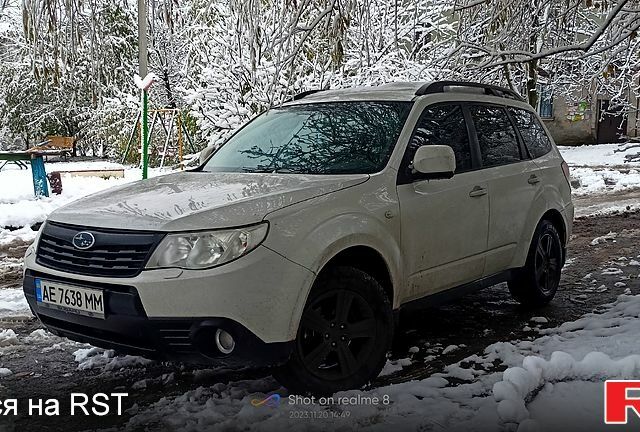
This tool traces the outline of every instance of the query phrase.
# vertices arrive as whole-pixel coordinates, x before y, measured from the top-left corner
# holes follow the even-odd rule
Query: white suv
[[[396,83],[377,87],[308,92],[255,118],[232,136],[197,169],[141,181],[83,198],[52,213],[25,257],[24,292],[34,313],[50,331],[80,341],[151,357],[188,362],[276,366],[275,375],[290,391],[323,394],[364,385],[379,374],[391,343],[397,311],[425,300],[432,303],[453,294],[506,281],[514,297],[527,306],[547,304],[556,293],[572,227],[573,210],[567,167],[536,113],[511,90],[473,83],[437,82],[429,83]]]

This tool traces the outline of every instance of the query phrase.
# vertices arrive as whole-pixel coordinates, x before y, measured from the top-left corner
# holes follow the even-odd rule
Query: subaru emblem
[[[95,241],[94,235],[86,231],[82,231],[75,234],[72,240],[72,244],[78,249],[84,250],[88,249],[94,245]]]

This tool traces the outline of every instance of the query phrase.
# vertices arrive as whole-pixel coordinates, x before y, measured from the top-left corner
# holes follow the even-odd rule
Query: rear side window
[[[424,110],[418,122],[408,147],[406,160],[411,161],[417,149],[424,145],[446,145],[451,147],[455,153],[456,161],[456,173],[462,172],[471,169],[472,165],[469,139],[466,125],[461,106],[457,105],[438,105],[428,107]]]
[[[521,160],[520,150],[514,129],[505,110],[501,107],[478,105],[471,105],[469,108],[473,118],[476,131],[482,159],[483,167],[488,167],[508,164],[518,162]]]
[[[534,114],[528,111],[520,109],[510,108],[509,109],[515,121],[516,125],[529,152],[534,159],[540,157],[551,151],[552,144],[544,129]]]

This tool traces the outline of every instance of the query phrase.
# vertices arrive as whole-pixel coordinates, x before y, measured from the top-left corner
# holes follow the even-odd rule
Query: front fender
[[[372,179],[366,183],[367,187],[356,186],[282,209],[269,215],[270,229],[269,235],[263,244],[284,257],[312,271],[316,276],[328,262],[340,252],[352,246],[364,246],[373,249],[380,255],[387,265],[394,288],[393,306],[397,307],[401,293],[399,289],[402,285],[399,208],[395,187],[386,187],[384,179]],[[293,288],[298,290],[298,301],[292,315],[292,326],[297,326],[313,283],[311,280],[307,285]]]

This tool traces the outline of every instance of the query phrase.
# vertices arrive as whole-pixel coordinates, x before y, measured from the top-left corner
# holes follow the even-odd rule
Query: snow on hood
[[[350,175],[318,175],[231,173],[181,172],[139,181],[84,197],[58,209],[49,215],[49,220],[75,225],[125,229],[175,231],[239,226],[259,222],[269,213],[292,204],[365,182],[370,177],[366,174]]]

